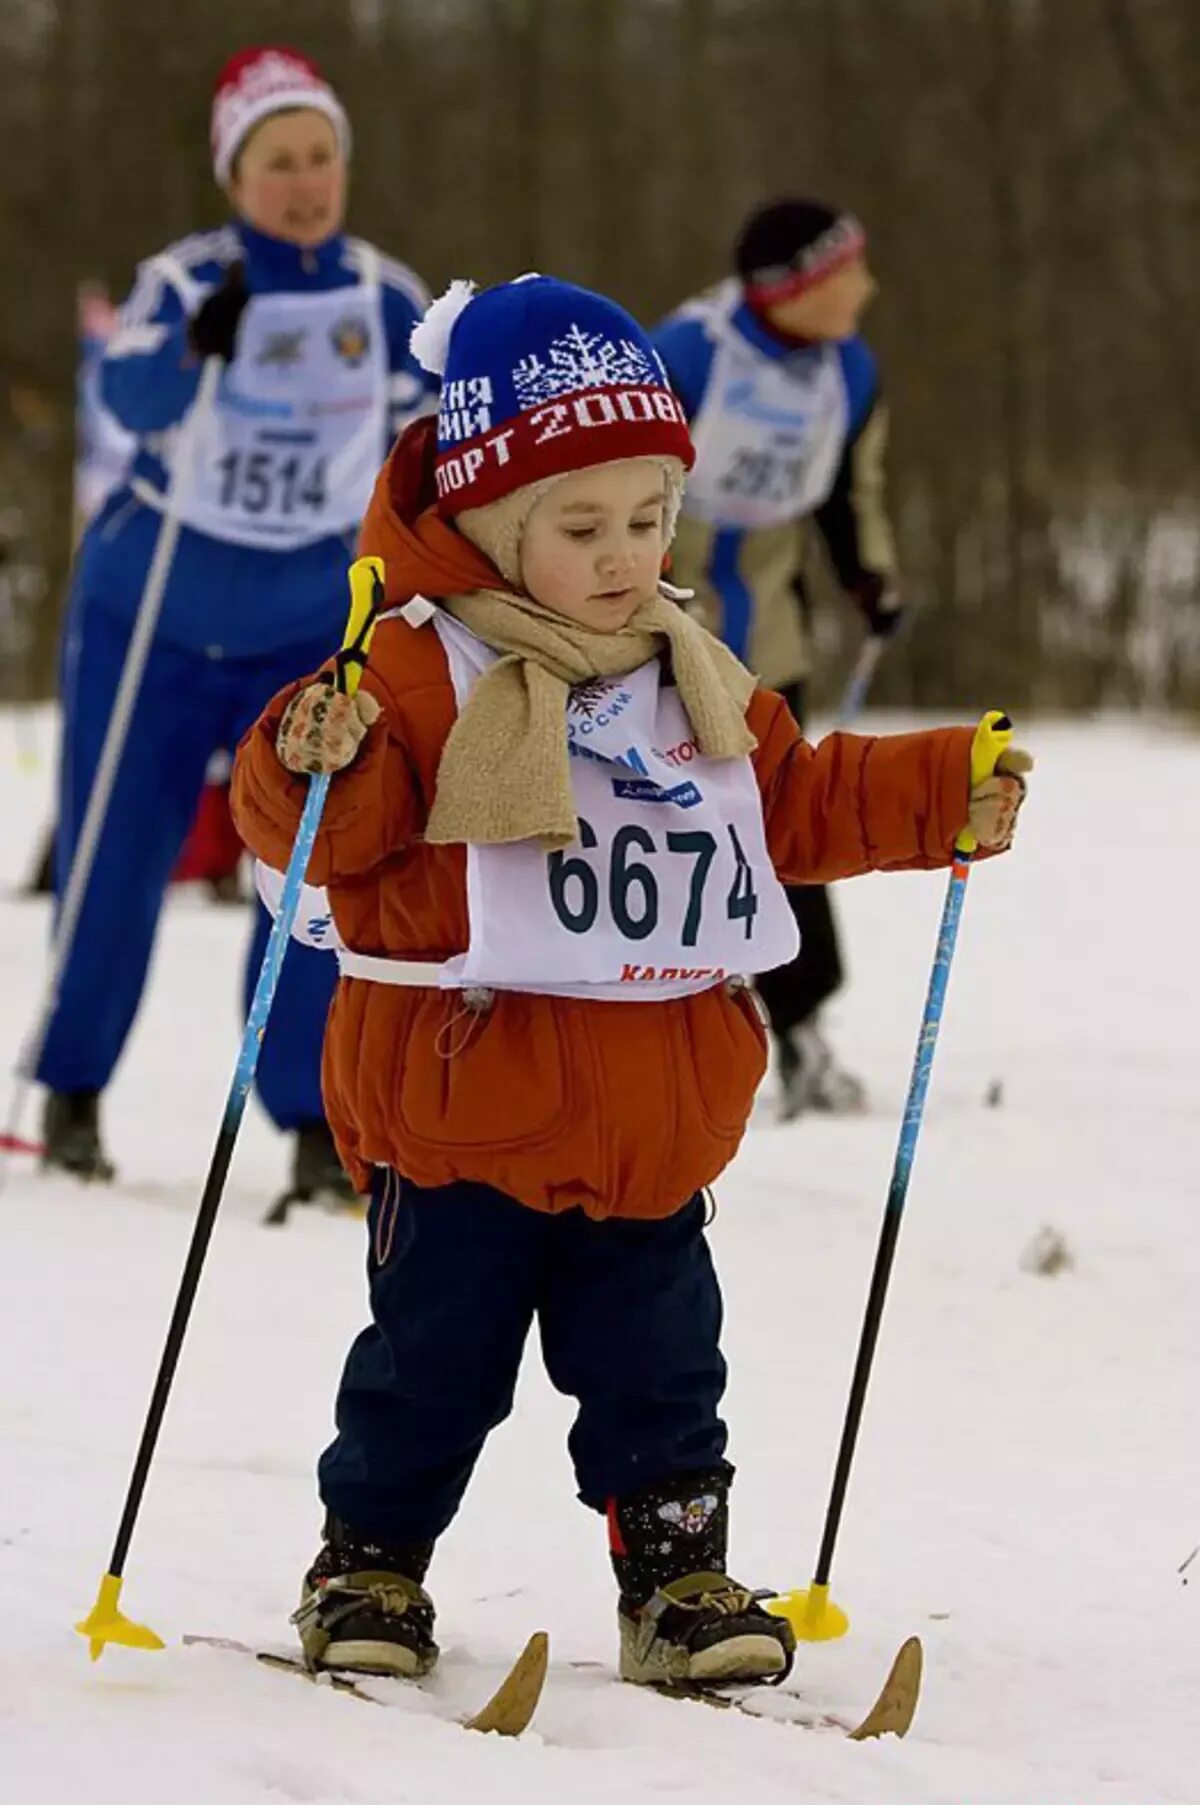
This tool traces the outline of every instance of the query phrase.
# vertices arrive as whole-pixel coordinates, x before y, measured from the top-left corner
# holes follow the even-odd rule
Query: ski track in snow
[[[94,1667],[71,1625],[89,1609],[109,1552],[236,1049],[241,918],[178,895],[166,916],[145,1007],[109,1098],[107,1127],[121,1177],[113,1190],[85,1192],[14,1162],[0,1200],[0,1798],[5,1804],[414,1805],[472,1794],[492,1804],[749,1797],[767,1805],[1195,1805],[1200,1798],[1200,1566],[1176,1571],[1200,1539],[1200,1124],[1195,927],[1200,742],[1182,729],[1107,721],[1088,727],[1034,722],[1023,736],[1040,756],[1015,855],[972,875],[941,1043],[835,1568],[834,1592],[853,1617],[846,1641],[802,1648],[791,1684],[821,1710],[864,1709],[905,1634],[926,1643],[925,1695],[910,1738],[864,1745],[647,1696],[613,1681],[614,1601],[601,1524],[577,1505],[563,1443],[571,1407],[547,1385],[532,1340],[513,1418],[495,1434],[431,1573],[447,1660],[430,1693],[397,1689],[394,1708],[379,1711],[224,1653],[179,1646],[189,1631],[289,1647],[286,1618],[319,1532],[311,1464],[329,1434],[335,1378],[365,1311],[361,1226],[302,1214],[282,1233],[257,1221],[284,1174],[286,1153],[256,1109],[246,1120],[128,1567],[123,1606],[169,1641],[159,1656],[112,1650]],[[944,889],[941,875],[863,879],[838,893],[854,982],[831,1015],[841,1053],[869,1079],[875,1107],[865,1120],[774,1126],[768,1084],[740,1158],[721,1183],[713,1237],[727,1298],[734,1569],[757,1584],[809,1582]],[[40,770],[19,768],[13,718],[0,711],[0,971],[6,1072],[37,1007],[47,911],[13,899],[47,802],[53,722],[39,717]],[[550,1630],[553,1667],[533,1730],[518,1744],[468,1736],[440,1715],[477,1707],[534,1627]],[[1046,1223],[1067,1237],[1075,1268],[1051,1279],[1022,1271],[1020,1253]],[[1004,1106],[982,1107],[998,1077]]]

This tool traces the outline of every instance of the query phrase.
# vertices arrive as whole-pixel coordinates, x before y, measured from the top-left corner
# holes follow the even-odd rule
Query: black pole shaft
[[[231,1160],[258,1061],[258,1057],[291,928],[291,919],[281,912],[274,923],[250,1007],[238,1061],[212,1157],[140,1442],[108,1571],[113,1577],[122,1577],[128,1553]],[[373,601],[353,641],[342,646],[336,662],[335,682],[345,692],[350,663],[365,669],[367,647],[384,592],[378,570],[371,569]],[[310,856],[331,774],[313,778],[288,865],[288,876],[297,858],[301,857],[301,876]],[[350,582],[354,594],[354,569]]]
[[[870,1285],[828,1509],[814,1579],[814,1585],[826,1586],[829,1582],[834,1549],[839,1528],[884,1306],[902,1215],[906,1183],[894,1181],[890,1190]]]
[[[236,1141],[242,1111],[229,1109],[219,1132],[197,1216],[138,1450],[108,1572],[117,1578],[122,1576],[176,1369]]]

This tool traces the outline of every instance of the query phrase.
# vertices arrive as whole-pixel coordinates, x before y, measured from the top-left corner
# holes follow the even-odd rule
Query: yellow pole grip
[[[970,786],[972,791],[994,774],[1001,755],[1012,742],[1014,731],[1011,719],[1001,711],[990,711],[983,716],[976,729],[971,749],[970,772]],[[965,854],[974,854],[979,843],[969,828],[964,828],[956,842],[956,851]]]
[[[377,556],[358,558],[351,566],[349,572],[351,602],[342,644],[342,652],[337,661],[338,687],[351,697],[356,693],[369,650],[379,606],[383,598],[384,560]]]

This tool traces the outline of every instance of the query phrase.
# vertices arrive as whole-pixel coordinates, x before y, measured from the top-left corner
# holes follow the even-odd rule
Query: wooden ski
[[[549,1640],[543,1631],[533,1634],[490,1699],[474,1714],[460,1721],[466,1729],[516,1738],[527,1728],[539,1703],[548,1668]],[[368,1688],[364,1682],[387,1680],[387,1676],[359,1675],[309,1667],[301,1656],[258,1650],[231,1638],[190,1635],[183,1637],[185,1646],[209,1647],[252,1657],[263,1665],[319,1685],[326,1685],[368,1704],[387,1705],[387,1700]],[[400,1683],[420,1687],[419,1679]]]

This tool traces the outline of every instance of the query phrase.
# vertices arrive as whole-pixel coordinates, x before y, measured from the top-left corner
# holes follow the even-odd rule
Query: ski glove
[[[193,351],[202,358],[218,356],[227,363],[233,361],[238,326],[249,297],[245,283],[242,263],[236,261],[229,268],[221,285],[208,295],[188,324],[188,340]]]
[[[897,630],[906,614],[905,605],[898,591],[883,577],[877,574],[867,574],[852,589],[854,599],[863,615],[870,635],[879,640],[889,639]]]
[[[1033,769],[1034,760],[1028,752],[1016,747],[1009,747],[999,756],[994,774],[971,790],[968,826],[982,848],[989,850],[1007,850],[1014,836],[1017,814],[1026,794],[1025,775]]]
[[[361,689],[353,698],[336,690],[329,681],[315,681],[298,692],[287,705],[276,734],[276,753],[285,768],[297,774],[314,775],[339,772],[353,761],[370,727],[378,720],[382,709],[373,695]]]

